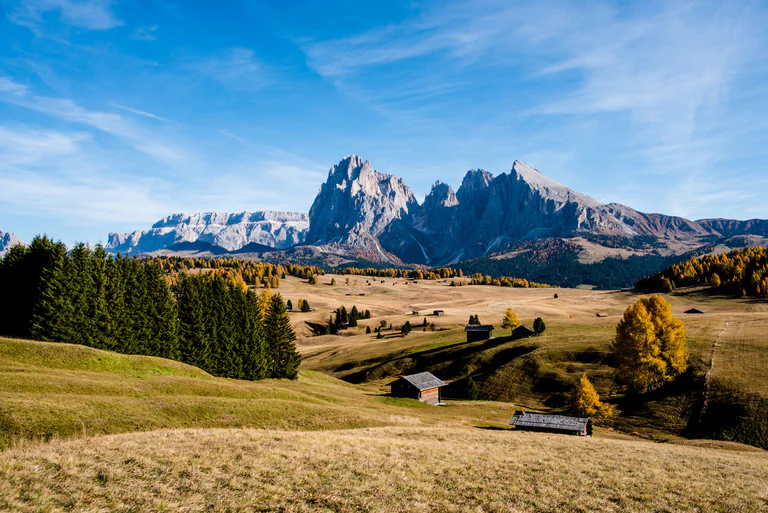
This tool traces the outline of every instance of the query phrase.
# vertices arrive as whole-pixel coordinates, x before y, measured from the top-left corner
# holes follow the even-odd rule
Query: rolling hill
[[[657,444],[599,429],[593,438],[518,432],[505,427],[515,406],[506,403],[453,401],[447,407],[430,407],[417,402],[381,396],[374,387],[355,386],[315,372],[303,371],[296,382],[268,380],[256,383],[210,377],[194,367],[156,358],[120,355],[79,346],[0,339],[0,422],[5,450],[0,453],[0,510],[17,511],[239,511],[466,511],[481,508],[496,511],[757,511],[768,505],[768,458],[765,452],[736,444],[703,441]]]

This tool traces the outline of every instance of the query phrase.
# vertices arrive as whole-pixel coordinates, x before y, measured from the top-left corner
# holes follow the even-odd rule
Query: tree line
[[[281,280],[288,275],[304,279],[310,279],[315,276],[324,274],[324,270],[318,266],[290,264],[286,265],[242,260],[231,258],[197,258],[170,256],[153,257],[153,259],[170,277],[196,269],[201,269],[221,271],[233,276],[238,275],[246,285],[255,287],[278,288]]]
[[[638,281],[636,286],[638,290],[670,292],[680,286],[709,285],[717,290],[740,297],[745,296],[768,297],[768,248],[760,247],[752,247],[737,250],[724,254],[708,255],[700,257],[693,257],[684,262],[673,265],[662,271]]]
[[[300,357],[295,348],[295,335],[288,318],[282,297],[266,289],[258,295],[236,279],[241,276],[222,271],[192,274],[181,272],[170,276],[161,259],[142,259],[108,255],[100,245],[92,249],[81,243],[69,251],[63,243],[39,235],[27,246],[14,246],[0,262],[0,330],[4,335],[48,341],[72,343],[129,354],[147,355],[173,359],[194,365],[216,376],[254,380],[270,377],[294,379],[297,375]]]

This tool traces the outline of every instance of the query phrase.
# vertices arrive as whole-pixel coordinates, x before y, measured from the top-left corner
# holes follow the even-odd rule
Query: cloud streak
[[[44,22],[44,15],[51,12],[58,13],[60,22],[78,28],[92,30],[107,30],[122,25],[122,21],[115,16],[111,8],[112,0],[22,0],[8,13],[8,18],[15,23],[29,28],[38,33]]]
[[[173,164],[183,160],[187,157],[184,151],[169,144],[159,141],[157,135],[149,132],[133,124],[118,114],[87,109],[82,107],[70,99],[42,96],[34,94],[25,86],[12,81],[6,77],[0,77],[0,100],[22,107],[43,113],[70,122],[84,124],[122,139],[140,151],[153,157],[167,164]],[[148,113],[140,113],[146,117],[155,116]]]

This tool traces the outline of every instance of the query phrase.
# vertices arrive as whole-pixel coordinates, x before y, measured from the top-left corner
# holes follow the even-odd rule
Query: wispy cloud
[[[47,13],[54,12],[58,13],[59,21],[67,25],[83,29],[96,30],[107,30],[124,24],[112,11],[112,0],[21,0],[8,14],[8,18],[15,23],[28,27],[35,31],[45,22],[44,17]]]
[[[131,113],[159,121],[167,123],[171,123],[172,121],[166,118],[144,111],[127,106],[112,102],[107,103],[112,106]]]
[[[37,95],[33,93],[25,86],[12,81],[6,77],[0,77],[0,100],[36,111],[71,122],[85,124],[124,140],[137,149],[166,163],[176,163],[185,158],[185,152],[171,144],[162,142],[157,135],[139,127],[118,114],[87,109],[67,98],[57,98]]]
[[[261,88],[269,83],[269,75],[265,65],[257,59],[253,51],[247,48],[236,47],[216,55],[191,61],[187,64],[188,69],[199,75],[214,80],[227,87],[239,90],[249,90]]]
[[[156,26],[152,26],[140,27],[136,28],[131,37],[136,40],[143,41],[154,41],[157,39],[155,33],[159,27],[155,25]]]
[[[49,158],[72,154],[80,149],[80,143],[92,139],[90,134],[79,132],[62,132],[58,131],[33,129],[21,126],[0,125],[0,166],[13,166],[35,164],[42,162]]]

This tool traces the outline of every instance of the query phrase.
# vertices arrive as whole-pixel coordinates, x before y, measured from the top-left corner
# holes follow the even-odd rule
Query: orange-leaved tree
[[[616,330],[616,336],[611,347],[613,355],[618,365],[617,380],[627,385],[630,389],[641,393],[672,380],[686,370],[688,359],[687,339],[684,324],[672,313],[671,306],[662,296],[656,295],[647,298],[642,298],[636,303],[628,307]]]
[[[585,374],[584,373],[577,383],[574,396],[574,410],[577,415],[585,417],[590,417],[597,421],[610,418],[613,414],[613,409],[611,405],[600,401],[599,395]]]

